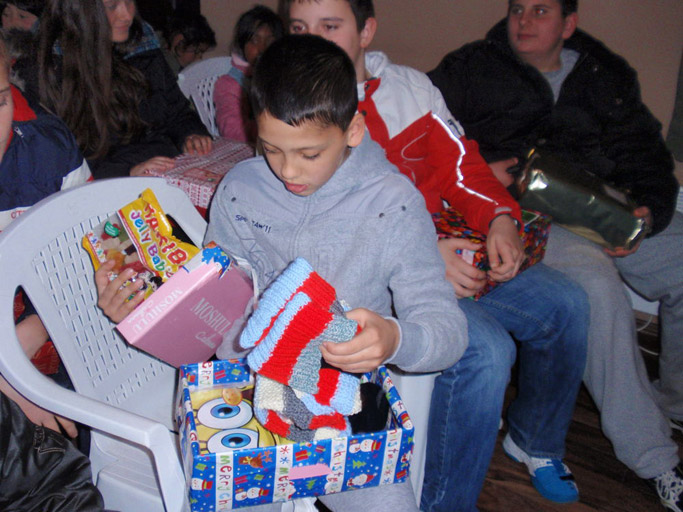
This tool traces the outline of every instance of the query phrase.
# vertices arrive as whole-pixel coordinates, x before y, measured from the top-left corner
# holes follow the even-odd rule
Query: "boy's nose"
[[[524,11],[519,18],[519,22],[520,26],[524,26],[527,25],[530,20],[531,15],[529,11]]]
[[[297,177],[298,173],[295,168],[295,167],[290,164],[283,162],[280,171],[281,177],[285,180],[289,181]]]

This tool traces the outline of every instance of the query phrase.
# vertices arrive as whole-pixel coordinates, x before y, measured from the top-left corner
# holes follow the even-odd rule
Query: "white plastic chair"
[[[185,96],[192,100],[203,123],[214,138],[219,135],[215,120],[215,106],[213,100],[213,93],[215,84],[218,77],[228,73],[231,68],[231,59],[227,57],[216,57],[196,62],[181,71],[178,77],[178,85]]]
[[[173,431],[173,412],[176,377],[175,369],[145,353],[131,347],[116,334],[112,325],[96,306],[97,298],[92,265],[81,243],[81,236],[116,210],[135,199],[144,188],[152,188],[166,213],[171,215],[195,243],[201,243],[206,224],[185,194],[180,189],[166,184],[162,178],[121,178],[90,183],[55,194],[38,203],[0,234],[0,330],[3,342],[0,351],[0,373],[23,395],[38,405],[55,413],[92,427],[91,455],[93,478],[104,497],[107,508],[127,512],[175,512],[187,509],[184,477],[179,459],[177,437]],[[76,392],[61,387],[38,372],[25,355],[16,337],[12,311],[15,289],[20,286],[25,290],[43,321],[73,382]]]
[[[427,430],[431,404],[431,397],[435,380],[439,373],[417,374],[400,373],[396,371],[391,371],[391,377],[407,410],[415,428],[413,454],[410,469],[410,478],[418,506],[420,502],[425,470]]]

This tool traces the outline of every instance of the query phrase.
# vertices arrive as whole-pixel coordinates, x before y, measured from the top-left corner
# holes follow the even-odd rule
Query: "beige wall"
[[[683,0],[581,0],[579,12],[581,27],[602,40],[612,49],[626,58],[639,73],[644,101],[663,124],[665,132],[671,117],[678,69],[683,49]],[[490,26],[505,15],[507,2],[503,0],[375,0],[378,31],[371,48],[383,50],[396,62],[412,66],[423,71],[431,70],[446,53],[469,41],[483,37]],[[202,0],[202,10],[217,34],[218,46],[213,55],[227,54],[234,24],[239,14],[258,3],[277,9],[279,0]],[[679,165],[679,178],[683,178],[683,165]]]

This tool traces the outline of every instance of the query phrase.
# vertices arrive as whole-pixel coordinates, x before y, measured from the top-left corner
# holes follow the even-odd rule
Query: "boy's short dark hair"
[[[373,2],[372,0],[346,0],[349,4],[356,20],[357,28],[359,32],[363,29],[368,18],[374,18],[375,14]],[[285,12],[289,13],[289,8],[292,3],[299,1],[320,1],[318,0],[284,0]]]
[[[233,49],[238,49],[241,54],[244,55],[245,46],[252,38],[259,28],[263,26],[269,27],[275,40],[280,39],[284,34],[284,28],[283,23],[279,16],[269,8],[263,5],[257,5],[242,14],[236,22],[233,45]]]
[[[344,50],[335,44],[320,37],[311,35],[289,35],[275,42],[264,52],[256,66],[252,79],[251,92],[252,109],[255,117],[265,112],[275,118],[292,126],[298,126],[311,120],[323,126],[336,126],[345,132],[356,112],[358,104],[356,78],[354,65]]]
[[[561,6],[562,12],[562,16],[566,18],[569,15],[577,12],[578,8],[578,0],[557,0]],[[509,7],[513,0],[508,0]]]
[[[185,49],[204,45],[209,48],[216,47],[216,42],[215,33],[203,15],[185,10],[182,10],[177,12],[172,16],[164,33],[164,37],[169,45],[175,36],[179,34],[183,35],[183,45]]]

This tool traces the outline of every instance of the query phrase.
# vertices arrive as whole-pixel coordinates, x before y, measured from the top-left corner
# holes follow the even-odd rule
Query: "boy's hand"
[[[605,253],[612,257],[624,257],[634,253],[637,251],[642,241],[642,238],[635,246],[630,249],[626,249],[622,247],[618,247],[611,250],[606,248],[604,249]],[[643,206],[637,208],[633,211],[633,215],[638,218],[644,218],[648,226],[652,226],[653,220],[651,212],[648,207]]]
[[[130,171],[130,176],[142,176],[148,173],[149,170],[162,171],[167,171],[171,169],[175,166],[175,162],[172,158],[161,156],[157,156],[134,166]]]
[[[60,433],[60,426],[69,437],[75,438],[78,433],[75,425],[72,421],[56,415],[46,410],[39,407],[28,400],[9,385],[9,383],[0,375],[0,391],[17,404],[30,421],[37,425],[46,427]]]
[[[348,312],[347,317],[358,322],[361,332],[348,342],[341,343],[323,342],[320,348],[323,357],[327,363],[343,371],[354,373],[365,373],[375,369],[395,353],[399,343],[399,328],[395,322],[388,320],[369,310],[362,308],[358,308]]]
[[[481,290],[486,284],[486,273],[465,261],[461,256],[454,251],[459,250],[466,250],[477,251],[481,246],[467,239],[450,238],[438,240],[438,247],[446,266],[446,278],[453,285],[457,298],[463,298],[473,296]]]
[[[525,257],[521,238],[519,236],[517,227],[511,217],[507,215],[498,215],[491,223],[487,239],[487,247],[489,262],[491,269],[488,274],[494,281],[501,282],[507,281],[515,277]]]
[[[34,424],[48,428],[59,433],[63,430],[69,437],[73,438],[77,437],[78,433],[75,423],[70,420],[54,414],[46,410],[41,408],[21,396],[21,400],[15,400],[29,420]]]
[[[133,269],[128,268],[116,277],[113,281],[109,281],[108,273],[113,270],[115,262],[111,260],[104,263],[95,273],[95,281],[98,292],[98,305],[104,313],[112,322],[117,323],[121,322],[144,298],[144,291],[140,290],[144,283],[141,278],[123,287],[126,282],[133,277],[136,273]],[[131,301],[125,302],[128,297],[135,294]]]
[[[183,147],[183,153],[187,154],[206,155],[212,149],[213,143],[211,137],[204,135],[198,135],[190,135],[185,139]]]
[[[513,157],[508,159],[487,163],[493,172],[494,176],[502,183],[504,187],[508,187],[514,183],[514,176],[507,172],[510,167],[512,167],[518,163],[518,159]]]

